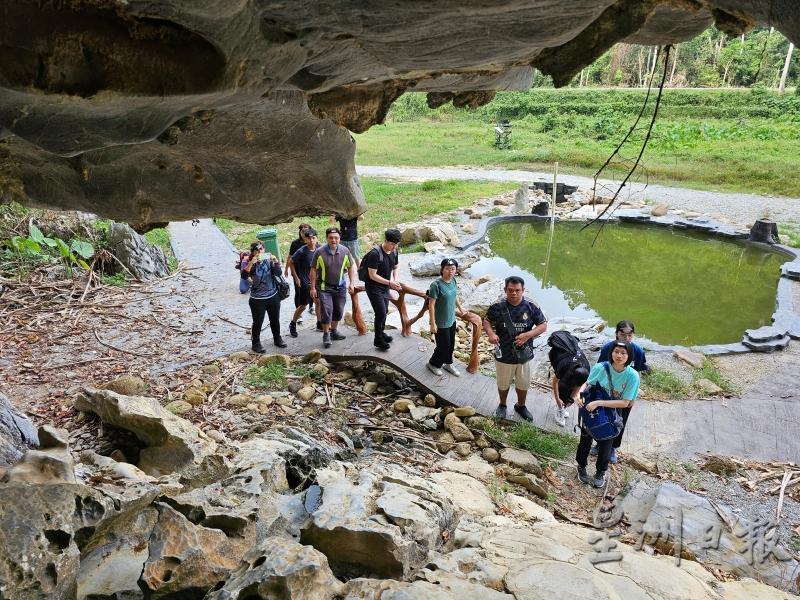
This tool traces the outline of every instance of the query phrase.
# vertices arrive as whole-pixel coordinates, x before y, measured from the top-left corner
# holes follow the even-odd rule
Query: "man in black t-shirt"
[[[483,322],[489,341],[495,345],[496,377],[500,403],[494,415],[499,418],[506,418],[506,402],[511,383],[515,385],[518,400],[513,409],[526,421],[533,421],[532,415],[526,406],[527,391],[530,387],[531,377],[532,340],[546,331],[547,323],[545,316],[536,303],[524,297],[524,280],[516,275],[506,278],[504,287],[505,299],[490,306]]]
[[[289,330],[291,337],[298,337],[297,324],[305,308],[309,303],[313,303],[310,293],[311,286],[309,277],[312,264],[312,258],[317,247],[317,234],[315,230],[309,227],[302,232],[305,244],[296,250],[289,258],[289,264],[295,285],[295,310],[289,325]],[[318,320],[318,329],[321,329],[321,324]]]
[[[397,279],[399,268],[399,259],[397,247],[401,239],[401,232],[396,229],[387,229],[385,233],[385,241],[380,245],[375,247],[364,256],[367,266],[368,279],[365,283],[365,290],[375,315],[374,328],[374,346],[383,351],[387,351],[393,338],[384,333],[386,319],[388,308],[390,288],[399,291],[403,288]]]
[[[333,225],[334,221],[338,222],[338,228],[340,232],[340,244],[344,246],[349,250],[356,262],[355,266],[357,269],[360,263],[361,255],[357,224],[359,220],[363,219],[363,214],[353,218],[348,218],[337,214],[330,217],[330,224]]]
[[[290,264],[291,258],[295,253],[298,250],[305,245],[305,238],[303,234],[305,230],[311,229],[311,225],[307,223],[301,223],[298,227],[298,237],[291,242],[284,269],[284,276],[288,277],[290,270]],[[308,309],[309,313],[314,314],[314,302],[308,302]],[[297,286],[295,286],[295,291],[297,294]]]

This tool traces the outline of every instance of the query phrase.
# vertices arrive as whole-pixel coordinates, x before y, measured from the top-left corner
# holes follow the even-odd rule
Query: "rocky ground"
[[[245,326],[232,338],[225,316],[197,308],[191,269],[164,280],[121,288],[87,285],[86,279],[64,280],[44,270],[25,282],[7,281],[5,293],[14,300],[0,350],[4,393],[39,425],[40,451],[29,450],[23,460],[7,470],[0,491],[5,507],[41,503],[57,514],[56,523],[41,521],[43,512],[0,511],[0,530],[29,531],[5,547],[0,598],[72,597],[76,585],[79,597],[205,597],[390,598],[530,598],[569,592],[589,595],[691,598],[786,597],[747,578],[794,590],[800,536],[799,470],[792,463],[766,465],[728,459],[677,462],[664,455],[623,455],[602,492],[578,483],[572,463],[574,439],[556,437],[556,449],[534,454],[518,447],[519,436],[465,408],[453,409],[420,392],[400,374],[368,362],[328,364],[318,356],[253,355],[239,351],[247,337]],[[755,369],[785,369],[798,355],[791,349],[769,358],[753,354],[717,359],[720,370],[745,387]],[[620,546],[624,558],[599,565],[591,538],[598,530],[635,546]],[[602,323],[568,323],[593,353],[606,338]],[[466,276],[461,281],[472,309],[480,312],[490,282]],[[674,566],[674,543],[667,543],[680,505],[686,543],[680,568]],[[774,532],[756,539],[757,561],[746,532],[780,512]],[[423,254],[405,263],[416,284],[431,281]],[[472,210],[511,210],[513,197],[486,199]],[[666,353],[650,360],[685,376],[688,368]],[[484,340],[479,347],[483,371],[491,371],[491,350]],[[716,548],[700,542],[705,529],[722,531]],[[469,332],[460,329],[457,350],[464,359],[469,351]],[[536,379],[545,387],[550,377],[541,359]],[[292,590],[292,595],[270,596],[277,588]],[[467,213],[459,228],[474,222]]]

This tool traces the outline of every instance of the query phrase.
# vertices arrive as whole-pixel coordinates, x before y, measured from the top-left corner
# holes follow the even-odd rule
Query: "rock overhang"
[[[358,133],[383,120],[392,102],[406,91],[427,92],[430,104],[480,105],[490,101],[496,90],[529,88],[533,67],[551,76],[561,86],[615,43],[669,44],[689,39],[713,23],[731,35],[759,24],[772,24],[797,43],[800,39],[800,13],[790,0],[536,0],[509,0],[489,6],[479,1],[384,5],[342,0],[283,2],[202,0],[189,7],[173,0],[76,0],[70,3],[8,0],[0,12],[0,198],[45,207],[83,210],[126,221],[142,230],[170,220],[216,215],[250,222],[275,223],[301,214],[360,213],[367,207],[354,170],[355,147],[347,129]]]

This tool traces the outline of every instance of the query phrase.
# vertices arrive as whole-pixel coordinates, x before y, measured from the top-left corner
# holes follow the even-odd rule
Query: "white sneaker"
[[[562,427],[566,427],[566,419],[569,418],[568,410],[565,408],[561,408],[557,410],[555,418],[557,424]]]
[[[430,362],[426,363],[427,368],[435,375],[438,376],[443,376],[443,372],[442,369],[434,366],[433,366]]]
[[[448,371],[448,372],[457,377],[459,377],[461,373],[460,372],[453,364],[444,364],[443,366],[444,370]]]

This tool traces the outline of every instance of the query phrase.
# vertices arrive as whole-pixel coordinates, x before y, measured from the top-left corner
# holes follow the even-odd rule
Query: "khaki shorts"
[[[531,375],[531,361],[521,364],[508,364],[496,361],[496,376],[497,386],[499,390],[509,390],[513,381],[515,384],[515,388],[521,390],[526,390],[530,389]]]

